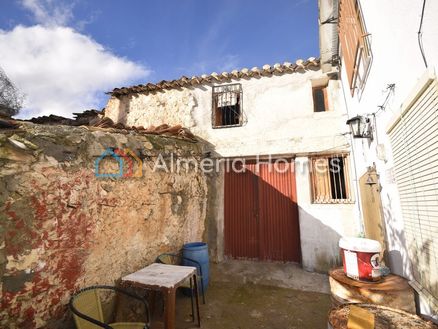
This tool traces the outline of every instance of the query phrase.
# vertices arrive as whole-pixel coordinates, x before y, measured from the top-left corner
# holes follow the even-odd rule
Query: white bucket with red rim
[[[344,273],[349,277],[356,280],[371,281],[377,281],[381,279],[380,264],[380,253],[382,250],[380,243],[378,241],[369,239],[361,238],[346,237],[339,240],[339,247],[341,248],[341,252],[343,263]]]

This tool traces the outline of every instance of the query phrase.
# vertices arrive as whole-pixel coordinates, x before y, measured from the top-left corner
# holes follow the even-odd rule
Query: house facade
[[[418,293],[419,307],[421,313],[438,319],[438,156],[438,85],[435,71],[438,63],[438,25],[437,21],[438,3],[434,1],[369,1],[341,0],[338,7],[336,3],[331,4],[339,29],[342,89],[349,118],[360,116],[368,130],[364,138],[354,139],[352,156],[359,178],[361,217],[364,222],[366,235],[380,240],[385,244],[387,264],[393,272],[409,279],[411,284]]]
[[[325,271],[339,262],[338,240],[342,235],[357,236],[360,230],[354,185],[355,173],[351,165],[348,129],[344,123],[347,118],[335,67],[328,67],[324,73],[318,59],[311,58],[293,63],[266,65],[262,67],[202,76],[118,89],[113,91],[104,114],[114,121],[133,126],[157,126],[163,124],[181,124],[209,144],[207,156],[220,163],[218,172],[212,174],[209,210],[208,238],[212,254],[218,261],[225,257],[249,259],[290,261],[302,263],[307,270]],[[334,175],[330,170],[332,161],[339,164],[340,172]],[[321,172],[311,169],[321,167]]]

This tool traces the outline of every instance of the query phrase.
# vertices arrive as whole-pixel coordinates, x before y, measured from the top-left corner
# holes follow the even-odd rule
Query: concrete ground
[[[329,294],[330,290],[328,276],[324,274],[314,273],[308,272],[302,269],[300,265],[293,263],[269,262],[239,261],[235,260],[223,262],[218,264],[211,264],[211,273],[210,277],[213,282],[232,282],[244,284],[248,283],[300,290],[305,291]]]
[[[207,301],[206,305],[201,305],[201,327],[205,329],[233,328],[240,329],[250,328],[289,329],[295,328],[310,329],[327,328],[327,314],[330,307],[329,287],[327,275],[308,273],[295,264],[237,261],[228,261],[220,264],[211,264],[210,283],[206,296]],[[195,328],[190,319],[190,298],[180,294],[177,300],[177,328]]]

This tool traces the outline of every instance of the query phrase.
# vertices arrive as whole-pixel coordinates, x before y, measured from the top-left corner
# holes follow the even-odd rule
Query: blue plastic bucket
[[[183,257],[195,260],[200,264],[202,270],[202,274],[204,290],[206,290],[208,286],[209,280],[209,265],[208,244],[201,242],[191,242],[193,243],[188,243],[183,246]],[[198,267],[195,263],[183,259],[183,265],[189,266]],[[199,273],[199,268],[198,271]]]

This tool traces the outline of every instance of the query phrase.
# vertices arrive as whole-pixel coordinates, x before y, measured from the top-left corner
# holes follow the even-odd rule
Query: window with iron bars
[[[213,128],[219,128],[241,126],[242,124],[242,89],[241,84],[228,84],[230,85],[216,86],[213,87],[212,100],[212,124]]]
[[[328,155],[312,157],[310,159],[310,170],[312,194],[312,203],[348,203],[352,202],[352,197],[350,188],[349,169],[348,154],[338,154],[336,155]]]

